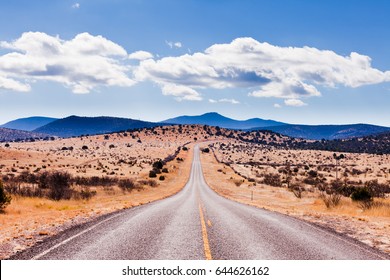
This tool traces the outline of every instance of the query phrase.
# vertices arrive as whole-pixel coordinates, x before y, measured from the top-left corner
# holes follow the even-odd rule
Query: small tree
[[[154,162],[152,166],[154,167],[152,168],[161,169],[163,168],[163,163],[160,159],[159,161]]]
[[[49,197],[54,200],[69,199],[71,198],[71,177],[69,173],[65,173],[56,171],[48,175],[48,180],[50,191]]]
[[[351,195],[351,199],[354,201],[358,202],[360,208],[364,210],[369,209],[373,206],[373,196],[371,192],[368,187],[362,187],[364,188],[359,188],[354,191]]]
[[[0,180],[0,212],[3,212],[4,210],[11,201],[12,200],[11,196],[6,193],[3,186],[2,182]]]

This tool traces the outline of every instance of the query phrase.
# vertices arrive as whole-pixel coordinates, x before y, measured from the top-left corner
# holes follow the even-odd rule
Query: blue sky
[[[107,115],[157,121],[180,115],[193,115],[214,111],[236,119],[259,117],[293,123],[314,124],[367,123],[390,126],[390,1],[319,1],[191,0],[134,0],[22,1],[0,1],[0,124],[16,118],[37,115],[56,117],[72,115],[94,116]]]

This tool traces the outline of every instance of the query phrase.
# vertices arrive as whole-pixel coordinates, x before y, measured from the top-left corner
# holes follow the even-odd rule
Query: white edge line
[[[101,224],[110,220],[117,217],[118,216],[122,215],[122,213],[120,213],[105,219],[102,221],[101,221],[93,226],[92,226],[65,240],[55,245],[39,254],[33,257],[32,260],[36,260],[47,254],[57,248],[67,243],[75,238],[92,230]]]

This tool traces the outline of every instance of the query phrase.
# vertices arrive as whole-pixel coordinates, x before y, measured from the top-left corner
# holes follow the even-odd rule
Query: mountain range
[[[49,137],[49,135],[34,132],[19,130],[12,129],[1,127],[0,128],[0,142],[16,141],[21,140],[32,139]]]
[[[289,124],[291,125],[286,125],[267,127],[265,129],[285,135],[296,138],[301,138],[313,140],[320,140],[324,139],[328,140],[345,139],[364,136],[373,135],[385,132],[390,131],[390,127],[385,127],[373,125],[365,124],[358,124],[336,125],[299,125]],[[250,129],[253,130],[260,130],[264,129],[264,127]]]
[[[36,129],[54,121],[58,119],[55,118],[35,116],[34,117],[22,118],[11,121],[6,123],[2,125],[0,125],[0,127],[19,130],[28,131],[32,131]]]
[[[207,113],[202,115],[196,116],[181,116],[163,121],[161,123],[180,124],[196,124],[214,126],[218,126],[223,128],[232,129],[237,129],[241,130],[250,129],[256,127],[260,127],[264,128],[273,126],[286,125],[286,123],[284,123],[272,120],[266,120],[258,118],[254,118],[246,120],[236,120],[226,117],[214,112],[210,112],[212,113]]]
[[[147,128],[156,126],[161,124],[124,118],[108,117],[103,116],[101,117],[88,117],[70,116],[65,118],[56,120],[34,130],[34,132],[48,134],[63,137],[69,137],[74,136],[99,134],[115,132],[130,129]]]
[[[212,126],[218,126],[222,128],[240,130],[254,131],[255,130],[267,130],[292,137],[316,140],[327,139],[325,140],[344,139],[373,135],[390,131],[389,127],[366,124],[326,125],[304,125],[290,124],[272,120],[268,120],[256,118],[245,120],[237,120],[226,117],[214,112],[196,116],[181,116],[169,119],[159,122],[149,122],[125,118],[109,117],[89,117],[71,116],[61,119],[41,117],[35,117],[19,119],[6,123],[0,127],[11,129],[25,130],[22,134],[14,130],[0,131],[0,138],[4,141],[11,141],[16,139],[20,139],[23,134],[25,139],[34,138],[38,135],[46,135],[64,137],[109,133],[132,129],[147,128],[164,125],[182,124],[196,124]],[[13,131],[16,137],[11,137]],[[4,133],[8,137],[1,137]]]

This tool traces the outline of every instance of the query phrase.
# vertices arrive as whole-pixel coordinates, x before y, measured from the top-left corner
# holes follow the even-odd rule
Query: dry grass
[[[263,174],[279,174],[279,169],[285,167],[287,161],[291,165],[292,170],[297,168],[297,172],[293,172],[293,176],[299,179],[305,178],[310,170],[316,171],[321,178],[326,178],[328,182],[336,178],[336,162],[333,157],[334,152],[310,150],[294,150],[280,149],[273,147],[237,141],[227,140],[214,144],[214,151],[219,161],[232,163],[234,170],[248,178],[258,179]],[[381,183],[385,183],[390,180],[390,155],[379,155],[348,153],[344,153],[345,159],[339,161],[337,168],[337,175],[340,180],[350,180],[356,182],[362,181],[377,180]]]
[[[253,183],[245,180],[239,187],[234,183],[243,179],[231,168],[216,161],[212,153],[208,154],[202,154],[202,164],[205,178],[210,187],[223,196],[230,199],[243,203],[293,216],[328,227],[357,239],[390,254],[390,203],[389,199],[375,199],[376,205],[370,209],[363,211],[356,202],[352,202],[349,198],[342,197],[338,205],[333,207],[327,208],[324,203],[319,197],[320,191],[305,191],[300,199],[295,196],[291,191],[286,188],[273,187],[258,183]],[[218,170],[223,170],[223,172],[218,172]]]
[[[188,179],[191,166],[192,156],[192,152],[181,151],[179,155],[184,161],[179,163],[175,161],[168,164],[168,168],[171,172],[166,175],[167,179],[162,182],[159,180],[156,187],[144,186],[142,190],[134,190],[129,193],[115,187],[106,190],[102,187],[91,188],[97,191],[97,195],[87,201],[83,200],[68,200],[54,201],[44,198],[30,198],[14,196],[11,205],[8,206],[5,214],[0,214],[0,222],[1,226],[0,237],[0,259],[3,259],[20,250],[22,250],[36,243],[41,241],[44,237],[56,234],[59,232],[76,224],[85,222],[98,216],[118,210],[144,204],[153,201],[165,198],[174,194],[181,190],[184,186]],[[149,179],[144,176],[144,180]]]

